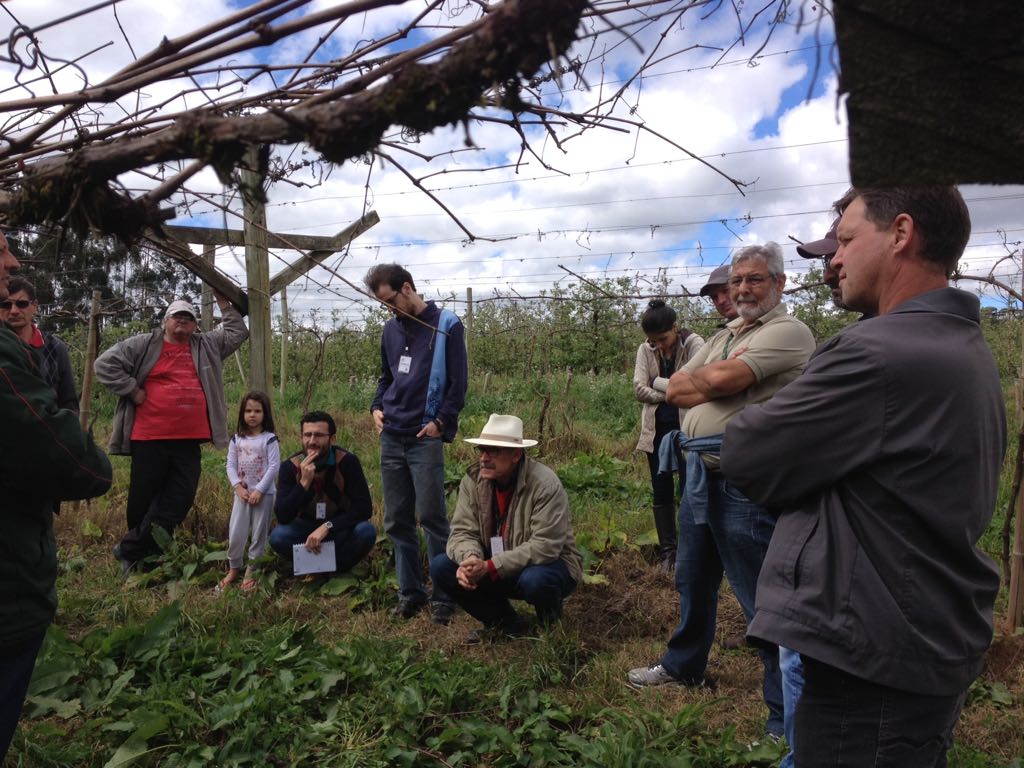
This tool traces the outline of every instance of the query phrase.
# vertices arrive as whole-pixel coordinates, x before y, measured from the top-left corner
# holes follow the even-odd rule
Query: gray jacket
[[[133,336],[116,344],[97,358],[94,368],[97,379],[119,397],[115,413],[108,450],[111,454],[128,455],[131,451],[131,434],[134,422],[135,406],[132,396],[144,383],[146,378],[159,358],[162,348],[164,331],[161,327],[150,333]],[[220,449],[226,448],[228,442],[227,417],[222,377],[223,361],[241,346],[249,334],[241,315],[232,305],[222,311],[222,322],[216,329],[203,333],[195,332],[190,341],[192,356],[205,397],[213,444]]]
[[[858,677],[886,686],[927,695],[954,695],[966,689],[979,672],[992,635],[993,604],[999,585],[998,569],[976,546],[992,517],[1006,441],[1006,417],[998,372],[979,327],[979,300],[967,292],[946,288],[918,295],[888,313],[850,326],[817,349],[803,375],[762,405],[748,407],[727,426],[720,464],[727,480],[757,503],[782,510],[759,577],[755,614],[748,636],[782,645]]]

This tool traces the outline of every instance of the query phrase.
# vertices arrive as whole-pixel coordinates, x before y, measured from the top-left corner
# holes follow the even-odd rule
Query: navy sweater
[[[468,375],[463,323],[446,310],[440,310],[432,300],[418,317],[421,322],[402,316],[394,317],[384,325],[381,343],[381,375],[370,411],[383,410],[385,431],[399,435],[415,435],[435,417],[444,423],[443,440],[450,443],[456,434],[458,415],[464,404]],[[435,386],[431,388],[431,370],[435,363],[435,357],[439,357]],[[408,372],[401,372],[401,359],[404,355],[410,358]],[[447,314],[451,323],[446,335],[437,329],[447,326],[441,314]],[[441,356],[439,345],[444,345]]]

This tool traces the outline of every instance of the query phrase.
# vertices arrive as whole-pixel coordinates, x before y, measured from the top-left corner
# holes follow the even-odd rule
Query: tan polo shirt
[[[744,321],[741,317],[731,321],[724,329],[714,336],[681,369],[689,374],[707,364],[726,359],[739,359],[749,366],[757,381],[747,389],[733,395],[713,400],[690,408],[684,419],[683,428],[689,437],[704,437],[724,432],[729,420],[749,404],[766,401],[776,392],[799,376],[816,346],[812,333],[804,323],[789,315],[786,305],[781,303],[740,333]]]

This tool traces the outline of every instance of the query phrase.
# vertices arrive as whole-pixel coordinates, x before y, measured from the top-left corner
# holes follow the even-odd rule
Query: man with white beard
[[[757,578],[774,526],[774,517],[730,485],[718,471],[722,436],[729,421],[749,404],[764,402],[801,374],[816,344],[806,325],[789,315],[782,299],[785,277],[781,247],[772,242],[743,248],[734,254],[729,278],[730,296],[739,316],[713,337],[682,369],[671,377],[666,396],[669,403],[688,409],[677,445],[686,453],[686,488],[679,515],[679,545],[676,567],[676,586],[680,596],[680,622],[659,662],[629,671],[628,681],[637,687],[676,683],[694,687],[711,684],[705,672],[715,634],[718,591],[724,571],[749,624],[753,616]],[[763,696],[769,711],[766,732],[775,739],[783,733],[783,712],[778,654],[763,649],[759,651],[764,665]]]

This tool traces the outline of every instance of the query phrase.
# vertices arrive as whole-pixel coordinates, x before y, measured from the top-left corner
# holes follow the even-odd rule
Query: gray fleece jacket
[[[164,332],[162,327],[148,334],[141,334],[126,339],[116,344],[97,358],[94,368],[97,379],[119,397],[108,449],[112,455],[129,455],[131,451],[131,434],[134,422],[135,406],[132,396],[143,384],[159,358],[162,349]],[[220,449],[226,448],[228,443],[227,416],[222,377],[223,361],[241,346],[249,332],[241,315],[232,305],[222,312],[222,323],[214,330],[203,333],[195,332],[190,341],[192,357],[205,397],[213,444]]]

